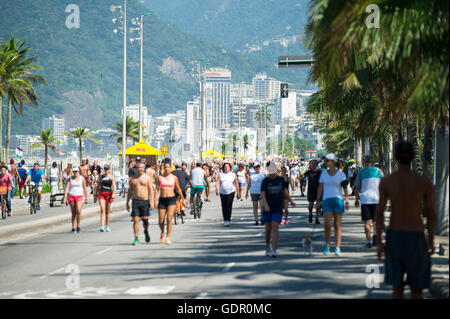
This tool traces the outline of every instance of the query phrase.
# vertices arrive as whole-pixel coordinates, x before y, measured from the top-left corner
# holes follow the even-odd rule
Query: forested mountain
[[[40,57],[36,64],[41,64],[45,70],[38,72],[47,79],[49,87],[38,87],[37,91],[40,98],[40,107],[26,107],[23,117],[13,116],[12,134],[38,134],[42,118],[53,114],[66,118],[68,128],[77,125],[86,125],[92,128],[110,127],[114,123],[120,122],[120,113],[122,105],[122,72],[123,44],[122,37],[112,33],[115,26],[111,21],[116,15],[108,9],[112,4],[120,5],[123,1],[97,0],[74,0],[69,3],[79,5],[80,13],[80,28],[67,28],[65,23],[68,15],[66,8],[68,4],[59,0],[22,0],[18,1],[0,0],[0,42],[7,41],[12,33],[19,41],[27,39],[26,45],[31,46],[30,55]],[[266,72],[270,75],[291,83],[298,87],[303,86],[306,81],[306,69],[279,70],[275,67],[276,56],[271,59],[238,53],[207,40],[203,40],[182,30],[176,25],[161,18],[156,13],[145,19],[144,60],[144,103],[152,115],[158,115],[184,108],[186,103],[198,90],[196,84],[192,81],[191,72],[194,60],[202,60],[212,67],[228,67],[232,72],[232,82],[250,81],[256,72]],[[137,104],[139,100],[139,44],[128,44],[128,104]],[[140,1],[131,1],[128,6],[128,20],[148,11]],[[129,37],[137,37],[136,32]]]

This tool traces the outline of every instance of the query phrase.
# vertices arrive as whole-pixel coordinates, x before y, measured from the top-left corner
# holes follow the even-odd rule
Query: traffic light
[[[278,61],[278,68],[300,68],[311,67],[314,61],[313,57],[309,56],[279,56]]]
[[[288,98],[288,84],[286,83],[281,83],[280,91],[281,93],[281,98]]]

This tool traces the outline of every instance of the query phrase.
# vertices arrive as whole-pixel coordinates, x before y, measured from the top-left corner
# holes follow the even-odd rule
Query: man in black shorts
[[[309,211],[309,222],[312,223],[312,211],[314,206],[314,202],[316,202],[317,198],[317,194],[319,186],[319,182],[322,171],[318,167],[318,161],[314,159],[311,163],[311,168],[303,175],[305,179],[307,178],[308,180],[307,199],[309,203],[308,209]],[[320,224],[319,219],[319,213],[320,212],[316,211],[316,215],[315,222],[316,224]]]
[[[181,166],[177,163],[175,166],[176,170],[171,173],[176,176],[178,179],[183,196],[184,199],[186,199],[186,187],[189,177],[185,170],[183,170]],[[180,197],[181,196],[177,195],[177,209],[176,207],[177,212],[183,216],[186,216],[184,212],[184,208],[186,204],[184,201],[180,203]],[[186,165],[183,162],[184,166]]]
[[[139,232],[139,220],[143,220],[145,239],[148,244],[150,241],[150,237],[148,231],[149,224],[148,222],[149,210],[155,208],[152,183],[151,182],[151,177],[147,174],[145,174],[145,164],[141,162],[137,164],[138,174],[129,179],[129,191],[127,195],[126,208],[130,212],[129,201],[132,197],[132,217],[134,222],[133,226],[135,239],[133,245],[139,244],[138,234]]]
[[[434,238],[436,227],[436,220],[433,185],[429,179],[416,173],[411,170],[411,163],[415,157],[414,147],[409,143],[401,142],[395,147],[395,157],[399,164],[397,171],[381,180],[379,188],[380,198],[379,205],[376,217],[377,251],[379,260],[383,260],[383,255],[386,255],[385,266],[385,283],[393,286],[393,299],[404,299],[404,285],[410,285],[412,299],[423,299],[422,289],[429,288],[431,281],[431,256],[434,252]],[[391,202],[391,213],[389,226],[386,232],[386,247],[382,242],[382,233],[384,226],[384,211],[388,198]],[[428,237],[425,236],[425,228],[422,216],[422,207],[424,203],[427,222]],[[406,283],[404,279],[405,272],[407,276]]]

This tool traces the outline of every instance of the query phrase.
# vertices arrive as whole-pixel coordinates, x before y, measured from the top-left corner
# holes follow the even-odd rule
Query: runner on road
[[[10,163],[8,166],[8,170],[11,175],[13,180],[11,196],[11,199],[14,198],[14,195],[16,184],[18,184],[20,177],[18,173],[17,167],[15,164],[14,158],[13,160],[11,157],[10,162]]]
[[[314,203],[317,199],[317,195],[319,186],[319,182],[322,171],[318,167],[318,160],[311,160],[311,168],[305,172],[304,176],[308,181],[307,195],[309,216],[309,223],[313,223],[313,218],[312,214]],[[319,217],[319,211],[316,212],[315,224],[320,224]],[[316,203],[320,205],[320,202]]]
[[[305,174],[308,170],[308,166],[306,161],[301,161],[301,165],[299,169],[299,173],[298,177],[301,191],[301,197],[302,197],[306,196],[304,194],[306,189],[307,181],[305,177]]]
[[[381,180],[384,176],[383,172],[379,169],[374,167],[374,162],[371,155],[366,155],[364,161],[366,167],[357,174],[354,185],[355,197],[355,207],[359,206],[359,201],[361,198],[361,213],[362,221],[365,223],[364,228],[366,236],[366,241],[365,246],[369,248],[376,245],[376,235],[374,234],[372,242],[371,241],[371,224],[373,224],[374,233],[376,228],[375,217],[379,200],[379,185]]]
[[[86,185],[90,184],[89,183],[89,169],[88,160],[85,160],[83,159],[80,166],[79,167],[79,172],[82,177],[84,177]]]
[[[283,200],[287,199],[295,208],[296,206],[289,195],[289,184],[282,177],[277,175],[277,167],[274,162],[270,162],[269,166],[267,167],[268,175],[263,181],[261,187],[261,197],[263,208],[262,220],[265,225],[266,253],[266,256],[277,257],[278,239],[278,233],[279,225],[282,219],[283,204]],[[272,247],[271,244],[271,238],[272,240]]]
[[[185,216],[186,216],[184,212],[184,208],[186,205],[186,197],[187,199],[186,191],[187,179],[188,181],[189,177],[185,170],[183,170],[181,165],[177,164],[178,165],[175,165],[176,170],[171,174],[175,175],[178,179],[178,180],[183,197],[182,201],[180,196],[177,196],[177,205],[176,210],[180,215]],[[184,162],[182,166],[185,166]]]
[[[130,211],[129,202],[130,198],[132,198],[132,212],[131,216],[133,217],[134,240],[133,245],[139,245],[139,220],[143,220],[145,238],[146,242],[150,243],[150,237],[148,231],[149,224],[148,221],[150,209],[154,209],[155,205],[153,198],[153,189],[150,176],[145,173],[145,167],[144,163],[140,162],[136,166],[138,173],[136,176],[129,178],[129,190],[127,195],[126,206],[127,211]]]
[[[86,181],[79,173],[79,168],[75,167],[73,170],[73,177],[71,176],[67,182],[63,202],[64,204],[68,201],[71,207],[72,217],[72,233],[75,233],[75,224],[76,226],[76,233],[79,233],[81,231],[80,226],[82,210],[83,202],[83,194],[85,199],[85,204],[88,204],[88,199]]]
[[[24,194],[26,197],[27,195],[26,190],[24,193],[25,187],[25,182],[27,178],[27,175],[28,171],[23,167],[23,163],[21,162],[17,165],[19,166],[18,171],[19,177],[19,181],[18,186],[19,184],[20,199],[23,199]]]
[[[343,186],[342,184],[346,179],[345,175],[336,168],[337,160],[335,154],[328,154],[326,157],[326,163],[329,170],[321,172],[319,183],[320,183],[318,191],[316,216],[321,207],[321,205],[324,212],[326,245],[323,252],[326,256],[329,253],[331,232],[332,225],[334,219],[335,239],[336,241],[335,256],[341,256],[341,222],[344,211],[349,209],[348,192],[344,188],[345,200],[344,204],[342,193]],[[320,203],[322,199],[322,205]]]
[[[255,225],[259,225],[258,212],[258,203],[261,210],[262,215],[262,207],[261,196],[260,196],[262,181],[266,178],[265,174],[261,172],[261,164],[256,162],[253,166],[254,170],[254,173],[250,175],[246,193],[246,198],[248,198],[249,190],[253,206],[253,213],[255,221]]]
[[[159,224],[161,231],[160,242],[164,242],[164,236],[166,235],[165,243],[169,245],[172,244],[171,239],[171,234],[173,226],[173,220],[174,214],[176,207],[176,203],[177,197],[175,193],[176,192],[180,198],[181,202],[183,202],[184,198],[178,179],[172,172],[172,166],[170,160],[166,160],[164,164],[164,173],[157,178],[157,191],[160,190],[160,195],[158,204],[159,218]],[[167,234],[165,231],[165,222],[167,216]]]
[[[243,201],[244,194],[246,183],[247,185],[247,177],[244,164],[241,163],[238,165],[238,169],[236,173],[240,191],[239,195],[240,201]]]
[[[281,225],[288,225],[289,221],[288,217],[289,213],[289,198],[284,196],[282,192],[281,195],[283,198],[283,208],[285,216],[285,221],[281,220],[280,226]],[[286,184],[285,186],[289,189],[289,179],[287,171],[288,167],[287,166],[283,166],[281,169],[281,173],[280,176],[282,177]]]
[[[8,171],[6,166],[1,166],[0,181],[0,187],[6,187],[7,193],[6,192],[7,198],[7,212],[8,216],[11,216],[11,196],[13,183],[13,179],[11,174]]]
[[[104,174],[99,176],[98,181],[96,184],[96,188],[95,192],[97,195],[101,211],[100,221],[101,225],[100,232],[105,232],[103,231],[109,232],[111,231],[110,227],[110,223],[111,205],[114,200],[115,195],[116,191],[116,186],[115,179],[111,172],[109,165],[104,165]],[[105,218],[106,220],[106,230],[105,227]]]
[[[395,147],[395,157],[399,165],[397,171],[381,180],[379,188],[380,194],[380,201],[376,217],[377,251],[379,260],[383,260],[385,254],[385,283],[393,286],[393,299],[404,299],[404,286],[408,284],[411,288],[411,299],[423,299],[423,289],[429,288],[431,280],[431,256],[434,252],[434,239],[436,228],[436,218],[433,186],[429,179],[411,171],[411,163],[415,157],[414,147],[409,143],[401,142]],[[391,211],[389,227],[386,232],[386,245],[382,244],[382,234],[384,226],[384,212],[388,198],[391,203]],[[427,219],[428,243],[424,233],[425,229],[422,217],[422,203],[425,207],[425,215]],[[403,277],[406,272],[407,278],[405,283]]]

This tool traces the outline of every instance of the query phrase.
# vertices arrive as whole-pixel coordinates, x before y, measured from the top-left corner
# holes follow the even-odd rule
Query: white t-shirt
[[[221,173],[220,176],[220,193],[224,195],[227,195],[232,193],[236,191],[236,188],[234,184],[236,175],[232,172],[228,173]]]
[[[323,183],[323,192],[322,201],[323,201],[329,198],[335,198],[344,199],[341,183],[346,180],[344,173],[338,170],[334,176],[330,176],[327,170],[321,173],[319,183]]]
[[[259,174],[254,173],[254,174],[250,176],[250,182],[251,182],[249,191],[250,191],[251,194],[260,194],[261,190],[261,186],[262,182],[266,177],[266,175],[265,174],[260,172]]]
[[[70,180],[70,186],[68,195],[73,196],[82,196],[84,195],[83,184],[83,177],[79,177],[79,180],[77,181],[70,177],[69,182]]]

